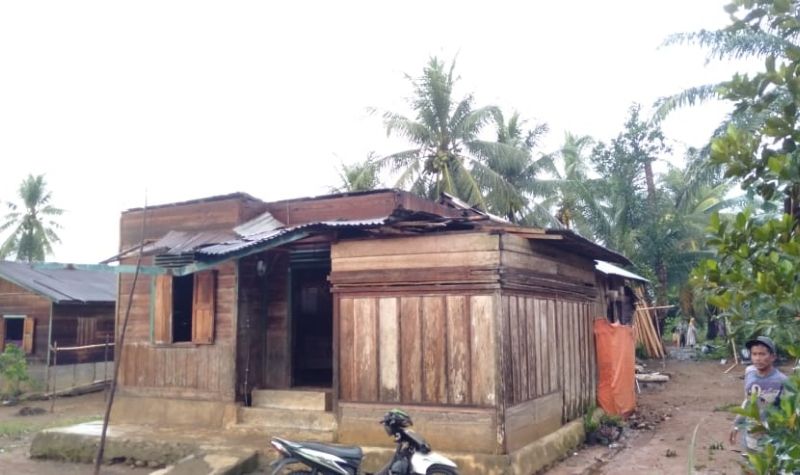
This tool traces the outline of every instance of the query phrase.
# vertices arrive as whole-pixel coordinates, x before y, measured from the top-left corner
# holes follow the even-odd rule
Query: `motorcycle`
[[[277,437],[271,439],[271,445],[280,455],[279,459],[272,463],[272,475],[279,475],[287,467],[294,465],[304,465],[306,470],[292,471],[287,475],[458,475],[456,463],[433,451],[428,443],[418,434],[408,429],[413,423],[409,415],[402,410],[392,409],[380,421],[389,436],[394,438],[396,445],[394,456],[380,471],[373,473],[360,471],[363,454],[361,447],[347,447],[327,444],[306,442],[300,443]]]

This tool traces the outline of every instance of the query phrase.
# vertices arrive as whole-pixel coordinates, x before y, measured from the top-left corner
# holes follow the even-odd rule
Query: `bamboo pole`
[[[120,364],[124,350],[124,341],[136,286],[140,270],[144,245],[139,250],[133,279],[128,297],[127,306],[119,336],[119,342],[115,342],[115,351],[116,355],[114,363],[114,368],[106,407],[103,422],[100,440],[94,463],[94,475],[99,475],[104,453],[108,425],[115,394],[118,378]],[[145,235],[146,225],[147,201],[145,198],[145,205],[142,211],[142,223],[141,232],[143,241]]]

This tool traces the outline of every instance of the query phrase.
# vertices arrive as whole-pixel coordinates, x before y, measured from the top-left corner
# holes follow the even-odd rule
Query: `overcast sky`
[[[371,151],[390,153],[405,145],[385,137],[379,117],[368,114],[367,107],[404,112],[411,89],[403,74],[418,75],[430,55],[457,60],[460,92],[474,92],[478,105],[494,103],[552,128],[543,146],[556,149],[566,130],[607,140],[619,132],[632,101],[649,107],[655,99],[690,86],[727,79],[734,69],[730,64],[704,64],[704,53],[693,47],[658,47],[669,33],[719,27],[727,23],[722,0],[447,1],[183,2],[161,0],[128,2],[71,0],[0,2],[0,201],[15,200],[18,184],[29,174],[45,173],[55,204],[63,209],[61,240],[51,261],[94,263],[117,252],[119,212],[145,203],[157,204],[240,191],[268,200],[323,194],[337,182],[336,165],[361,160]],[[721,104],[679,111],[663,125],[666,135],[677,144],[702,145],[725,112]]]

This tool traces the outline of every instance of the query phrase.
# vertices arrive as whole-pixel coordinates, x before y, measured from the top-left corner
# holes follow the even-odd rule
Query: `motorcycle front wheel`
[[[446,466],[442,465],[433,465],[426,470],[426,475],[459,475],[457,470],[451,467]]]

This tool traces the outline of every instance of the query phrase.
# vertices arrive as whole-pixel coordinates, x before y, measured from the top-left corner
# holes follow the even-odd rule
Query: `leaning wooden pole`
[[[136,285],[138,279],[143,253],[144,246],[142,244],[139,249],[134,275],[128,298],[126,309],[118,339],[115,343],[115,350],[119,350],[115,357],[113,374],[104,416],[100,440],[94,463],[94,475],[99,475],[100,468],[103,459],[108,425],[118,379],[119,369],[124,349],[124,341]],[[141,241],[144,243],[146,226],[147,200],[145,198],[145,205],[142,211]]]

